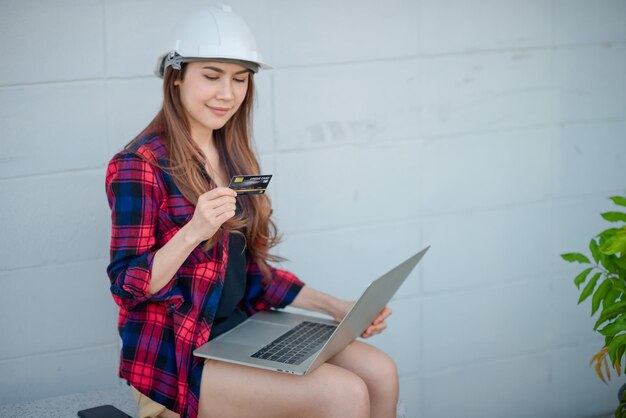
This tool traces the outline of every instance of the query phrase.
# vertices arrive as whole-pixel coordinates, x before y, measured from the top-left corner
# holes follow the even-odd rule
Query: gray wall
[[[626,0],[462,0],[366,1],[237,0],[230,3],[251,25],[273,71],[259,73],[255,131],[264,171],[276,175],[271,188],[277,219],[286,239],[277,251],[291,260],[284,265],[314,287],[347,298],[355,298],[367,282],[422,246],[433,245],[424,262],[391,303],[390,330],[370,341],[391,353],[400,367],[402,392],[410,417],[580,417],[612,410],[622,378],[605,387],[587,364],[603,343],[593,332],[588,304],[577,306],[578,293],[571,281],[576,270],[559,259],[560,252],[584,249],[590,237],[606,225],[597,214],[611,207],[608,196],[626,192]],[[0,404],[119,385],[117,370],[116,308],[108,292],[106,270],[110,223],[103,186],[106,162],[152,118],[160,103],[160,83],[151,73],[156,56],[163,51],[172,22],[202,2],[95,0],[37,1],[0,0],[0,194],[2,198],[0,256]]]

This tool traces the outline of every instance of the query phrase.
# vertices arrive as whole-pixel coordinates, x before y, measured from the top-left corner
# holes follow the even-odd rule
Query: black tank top
[[[214,338],[219,335],[231,329],[245,320],[248,316],[238,306],[244,296],[247,282],[247,255],[244,249],[245,243],[244,237],[238,234],[230,233],[229,239],[228,259],[223,289],[211,330],[210,339]]]
[[[247,318],[246,313],[239,309],[238,305],[243,298],[247,282],[247,257],[244,249],[245,243],[243,236],[231,233],[229,236],[228,261],[224,279],[224,284],[221,297],[218,306],[213,322],[209,340],[233,328]],[[203,164],[199,164],[199,169],[206,180],[210,183],[211,179]],[[236,215],[241,214],[241,209],[237,201],[236,208]]]

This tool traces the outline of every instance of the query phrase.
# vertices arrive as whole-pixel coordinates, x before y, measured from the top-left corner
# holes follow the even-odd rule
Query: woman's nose
[[[220,87],[218,97],[223,100],[229,100],[233,99],[234,96],[233,91],[232,81],[228,80],[224,80]]]

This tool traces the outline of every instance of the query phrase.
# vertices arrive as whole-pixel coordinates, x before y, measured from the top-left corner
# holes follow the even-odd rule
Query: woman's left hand
[[[390,316],[392,312],[389,307],[385,306],[381,312],[374,320],[372,323],[361,335],[362,338],[367,338],[380,333],[387,328],[386,318]]]
[[[385,306],[385,307],[374,320],[372,323],[361,335],[362,338],[368,338],[374,335],[379,334],[387,327],[386,319],[390,316],[392,312],[389,307]],[[334,320],[340,322],[351,308],[355,302],[341,301],[340,305],[338,309],[337,313],[333,314]]]

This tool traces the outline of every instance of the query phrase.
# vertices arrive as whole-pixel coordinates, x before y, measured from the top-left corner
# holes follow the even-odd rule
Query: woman
[[[291,306],[326,313],[339,322],[353,304],[310,288],[289,272],[271,267],[268,262],[278,260],[268,252],[277,241],[269,199],[266,195],[240,196],[226,186],[234,174],[259,174],[258,162],[251,149],[249,131],[254,93],[254,73],[265,66],[256,52],[254,39],[243,21],[228,9],[209,8],[184,19],[180,28],[176,49],[158,59],[157,74],[163,78],[164,106],[146,129],[110,160],[106,176],[107,195],[112,212],[111,262],[107,269],[115,302],[120,306],[119,329],[123,343],[119,375],[131,384],[139,402],[140,416],[185,417],[394,417],[398,393],[398,378],[395,364],[387,355],[372,346],[356,341],[307,376],[295,376],[194,357],[191,351],[222,332],[229,330],[256,311]],[[390,311],[387,307],[362,335],[365,339],[384,330]]]

